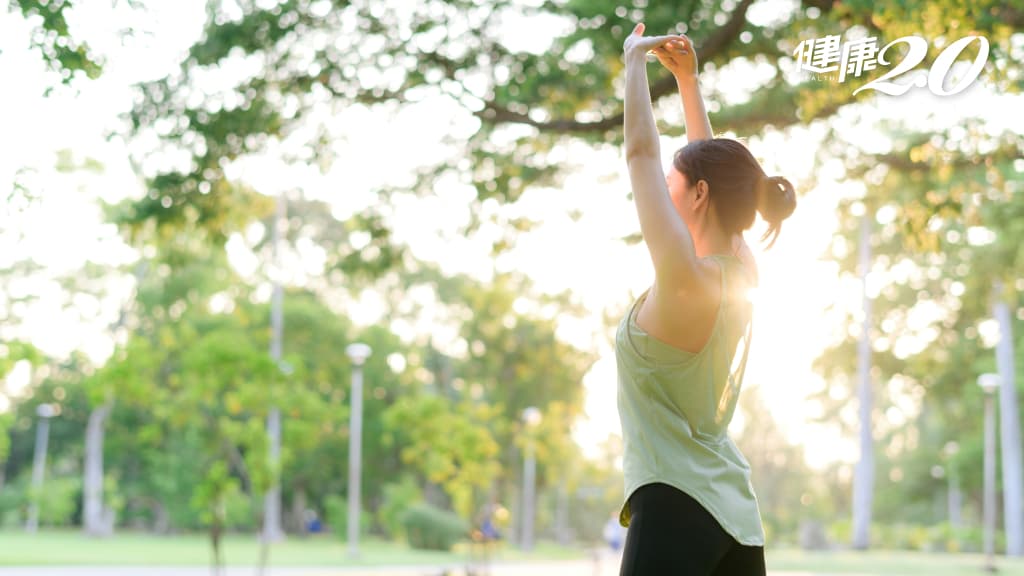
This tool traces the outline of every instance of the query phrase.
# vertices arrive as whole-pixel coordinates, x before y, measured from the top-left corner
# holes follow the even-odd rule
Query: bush
[[[343,540],[347,539],[348,512],[347,499],[335,495],[326,497],[325,504],[326,520],[328,525],[336,536]],[[372,524],[372,515],[363,508],[360,513],[359,530],[361,536],[368,533]]]
[[[422,493],[415,480],[409,477],[405,477],[397,482],[386,484],[383,488],[383,502],[378,511],[378,521],[389,537],[397,539],[404,537],[403,516],[408,509],[423,500]]]
[[[984,551],[984,528],[981,526],[961,526],[953,530],[954,536],[961,551],[975,553],[980,553]],[[997,528],[994,535],[994,549],[997,554],[1006,550],[1006,537],[1005,532]]]
[[[30,487],[27,492],[29,503],[34,499],[38,502],[39,520],[39,526],[64,527],[70,527],[82,494],[82,478],[77,477],[60,477],[46,480],[42,486],[41,492],[37,493]]]
[[[870,545],[872,549],[887,550],[909,550],[931,552],[960,552],[977,553],[983,550],[983,528],[975,526],[962,526],[954,529],[947,521],[939,524],[927,525],[900,523],[872,523],[870,530]],[[831,523],[828,529],[829,538],[840,547],[849,547],[852,543],[852,526],[848,519]],[[997,553],[1005,549],[1005,533],[997,529],[995,536],[995,548]]]
[[[409,544],[416,549],[450,551],[456,543],[466,537],[469,531],[469,524],[454,513],[437,508],[424,503],[411,506],[402,517],[402,522]]]
[[[230,491],[225,498],[225,522],[226,528],[230,530],[247,531],[251,531],[257,527],[257,521],[254,515],[253,506],[253,501],[251,496],[241,491]]]
[[[852,533],[853,535],[852,521],[847,519],[831,522],[827,530],[827,537],[829,541],[840,547],[849,546],[852,542]]]
[[[0,528],[8,529],[18,527],[23,527],[25,515],[28,505],[27,490],[24,482],[18,483],[9,483],[0,488]]]

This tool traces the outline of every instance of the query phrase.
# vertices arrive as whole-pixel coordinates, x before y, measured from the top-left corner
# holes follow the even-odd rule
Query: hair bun
[[[790,216],[796,208],[796,197],[795,188],[789,180],[781,176],[764,176],[759,187],[758,211],[767,222],[774,223],[779,223]]]

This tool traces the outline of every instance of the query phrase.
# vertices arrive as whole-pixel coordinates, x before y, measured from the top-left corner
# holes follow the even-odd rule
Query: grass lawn
[[[32,536],[18,530],[0,532],[0,566],[25,565],[101,565],[202,566],[209,562],[209,545],[204,535],[183,535],[164,537],[143,534],[121,533],[110,539],[97,540],[84,537],[78,532],[45,531]],[[769,548],[765,558],[770,572],[798,572],[816,576],[836,575],[881,576],[982,576],[983,556],[978,554],[934,554],[898,551],[852,551],[806,552],[798,550]],[[271,564],[278,566],[297,566],[463,565],[467,559],[464,546],[452,553],[417,551],[400,544],[374,540],[361,541],[362,558],[357,562],[349,561],[344,543],[330,536],[304,539],[292,538],[272,546]],[[582,560],[588,557],[584,548],[566,548],[543,542],[530,555],[505,547],[491,557],[497,561],[519,561]],[[232,565],[252,565],[257,562],[259,549],[255,536],[231,535],[225,541],[226,561]],[[996,556],[1000,576],[1024,576],[1024,559],[1012,559]]]
[[[0,536],[0,566],[23,565],[153,565],[206,565],[210,559],[210,546],[207,536],[199,534],[166,536],[132,533],[119,533],[109,539],[92,539],[73,531],[43,531],[34,535],[19,531],[1,531]],[[466,562],[468,550],[462,545],[451,553],[414,550],[403,544],[371,539],[360,541],[361,558],[355,562],[348,558],[346,544],[328,534],[304,539],[291,538],[271,546],[270,564],[278,566],[305,566],[457,564]],[[492,558],[505,561],[575,559],[584,558],[584,551],[540,542],[534,552],[527,555],[509,547],[503,547],[492,553]],[[224,557],[228,565],[255,565],[259,558],[259,544],[255,535],[229,535],[224,541]]]
[[[940,554],[905,551],[877,551],[863,552],[850,550],[819,552],[806,552],[798,550],[773,550],[769,548],[766,554],[766,563],[769,571],[783,571],[806,572],[813,574],[854,574],[866,576],[979,576],[990,573],[983,571],[984,556],[980,554]],[[1024,558],[1011,559],[996,555],[996,563],[1000,576],[1024,576]]]

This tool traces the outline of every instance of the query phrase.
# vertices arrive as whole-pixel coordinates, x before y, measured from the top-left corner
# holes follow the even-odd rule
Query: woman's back
[[[737,403],[752,332],[752,307],[746,295],[756,279],[738,256],[712,255],[720,267],[721,299],[711,332],[704,347],[695,353],[679,349],[646,333],[636,322],[637,312],[649,291],[640,295],[621,320],[616,335],[616,358],[618,366],[618,402],[624,442],[625,502],[619,519],[627,526],[630,516],[628,500],[632,492],[646,484],[658,482],[675,486],[700,502],[737,541],[745,545],[763,545],[764,539],[756,498],[749,481],[749,465],[726,433]]]

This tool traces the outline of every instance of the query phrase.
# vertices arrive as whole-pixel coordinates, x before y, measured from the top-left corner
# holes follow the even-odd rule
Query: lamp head
[[[542,417],[542,412],[536,407],[531,406],[523,410],[523,420],[526,425],[531,427],[540,424]]]
[[[350,344],[346,348],[346,353],[354,364],[358,366],[363,364],[367,358],[371,355],[372,351],[369,345],[359,342]]]
[[[985,373],[978,376],[978,384],[986,394],[990,394],[996,391],[1000,385],[1000,378],[998,374],[992,373]]]

